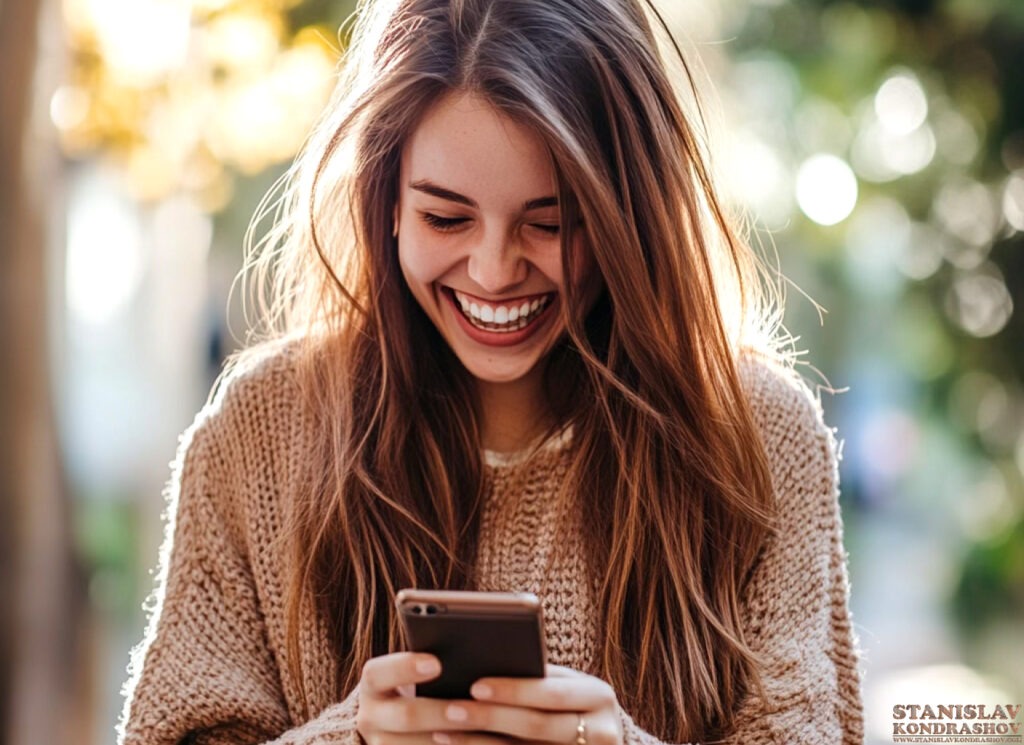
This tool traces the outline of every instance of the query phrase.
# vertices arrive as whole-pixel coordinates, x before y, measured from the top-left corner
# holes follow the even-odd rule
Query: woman
[[[647,11],[635,0],[404,0],[364,3],[336,98],[298,163],[255,267],[255,285],[273,292],[266,306],[276,337],[242,354],[183,441],[171,488],[171,519],[150,627],[134,658],[122,729],[124,743],[499,743],[514,739],[598,745],[627,742],[850,743],[862,740],[859,689],[839,517],[833,440],[807,390],[775,355],[755,260],[730,229],[709,182],[696,133],[670,84]],[[543,599],[550,669],[540,680],[484,679],[473,686],[473,700],[447,702],[410,696],[411,685],[438,675],[436,658],[403,652],[392,596],[410,587],[532,591]]]

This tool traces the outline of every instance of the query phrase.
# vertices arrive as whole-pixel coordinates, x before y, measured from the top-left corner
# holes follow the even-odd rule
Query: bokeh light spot
[[[85,120],[88,114],[90,101],[88,92],[81,87],[65,85],[57,89],[51,99],[50,106],[50,114],[52,122],[59,130],[71,130],[81,125]]]
[[[66,298],[69,312],[74,321],[93,326],[100,326],[110,321],[129,304],[142,279],[143,261],[140,230],[135,216],[127,206],[108,190],[99,188],[83,189],[78,199],[72,200],[69,214],[66,263]]]
[[[953,235],[974,246],[987,246],[994,238],[998,229],[1000,218],[995,200],[984,184],[968,180],[950,182],[941,188],[933,203],[933,210],[939,222]]]
[[[126,85],[144,87],[158,83],[167,73],[182,66],[186,58],[190,35],[190,10],[187,4],[170,0],[88,0],[92,20],[104,58],[116,76]]]
[[[817,154],[807,159],[798,170],[796,184],[796,196],[799,207],[809,219],[823,226],[829,226],[839,223],[851,214],[856,204],[858,193],[857,179],[850,167],[845,161],[833,155],[825,154]]]
[[[917,78],[907,73],[900,73],[889,77],[880,87],[874,99],[874,108],[879,121],[886,130],[896,135],[905,135],[911,133],[924,123],[928,113],[928,104],[926,95]]]
[[[990,337],[1002,330],[1011,317],[1013,310],[1012,298],[1002,278],[985,274],[966,274],[957,278],[947,295],[946,304],[947,313],[958,325],[971,335],[978,337]]]
[[[791,215],[793,206],[791,192],[788,187],[792,177],[779,158],[776,151],[751,134],[740,133],[729,153],[729,157],[724,169],[725,191],[735,200],[750,208],[761,222],[770,226],[783,226]]]
[[[212,63],[227,69],[250,76],[267,69],[278,50],[280,30],[272,17],[250,11],[225,14],[216,17],[205,29],[203,46]]]
[[[910,241],[906,244],[904,252],[897,257],[897,266],[908,277],[915,280],[924,280],[932,276],[942,266],[943,254],[942,246],[945,239],[944,235],[929,224],[923,223],[914,223],[912,227]]]
[[[947,103],[947,107],[936,113],[932,119],[936,134],[938,147],[943,158],[951,163],[959,165],[969,165],[978,154],[980,144],[978,135],[971,123],[965,116]]]
[[[1008,180],[1003,195],[1003,210],[1006,220],[1015,230],[1024,231],[1024,175],[1015,172]]]

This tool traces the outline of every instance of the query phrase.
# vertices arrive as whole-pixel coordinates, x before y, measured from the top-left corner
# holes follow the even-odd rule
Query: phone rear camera
[[[412,612],[415,614],[420,615],[424,613],[424,609],[422,605],[416,605],[412,606]]]
[[[427,607],[426,605],[426,612],[428,615],[432,615],[437,613],[437,609],[436,606],[432,605],[428,605]]]

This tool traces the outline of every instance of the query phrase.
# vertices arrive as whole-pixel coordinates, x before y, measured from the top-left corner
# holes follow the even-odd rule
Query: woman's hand
[[[357,731],[365,745],[417,744],[432,745],[431,734],[444,726],[446,722],[445,709],[449,702],[437,699],[414,697],[415,685],[437,678],[441,671],[441,664],[434,655],[406,652],[399,652],[371,658],[363,667],[358,689]]]
[[[566,667],[547,665],[547,677],[542,679],[486,678],[477,681],[471,688],[472,701],[450,701],[447,711],[448,724],[433,734],[433,741],[441,745],[493,745],[507,742],[509,736],[526,742],[598,745],[623,745],[623,735],[614,690],[603,680]]]
[[[373,658],[364,666],[359,688],[358,731],[366,745],[506,745],[510,739],[567,745],[576,745],[580,734],[587,745],[621,745],[623,740],[614,691],[602,680],[565,667],[549,665],[544,679],[483,678],[472,686],[473,701],[414,698],[414,685],[435,678],[440,672],[440,664],[434,656],[402,652]]]

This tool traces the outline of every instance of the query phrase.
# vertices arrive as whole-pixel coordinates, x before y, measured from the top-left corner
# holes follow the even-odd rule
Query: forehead
[[[476,94],[456,93],[445,97],[431,107],[406,142],[402,156],[402,189],[406,190],[411,182],[426,179],[471,198],[483,208],[506,206],[557,193],[554,168],[543,140],[531,129],[513,120]]]

